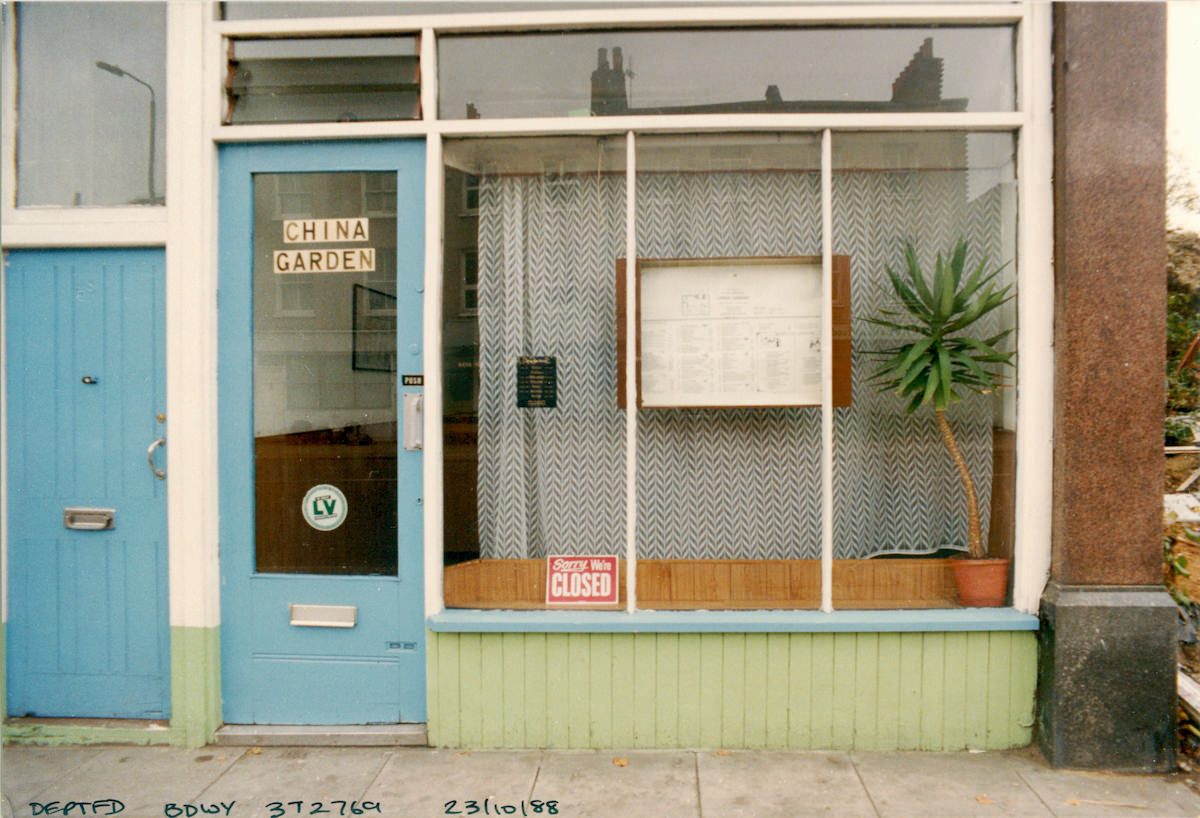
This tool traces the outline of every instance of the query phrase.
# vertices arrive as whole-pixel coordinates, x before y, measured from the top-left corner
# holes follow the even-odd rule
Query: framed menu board
[[[720,259],[639,259],[637,263],[637,398],[639,408],[809,406],[821,403],[821,368],[822,264],[819,256]],[[849,256],[833,256],[834,406],[850,405],[850,321]],[[617,260],[618,375],[619,405],[624,406],[625,354],[625,259]]]

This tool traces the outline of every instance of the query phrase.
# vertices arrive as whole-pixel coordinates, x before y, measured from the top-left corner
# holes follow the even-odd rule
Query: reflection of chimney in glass
[[[613,47],[613,65],[610,69],[606,48],[599,48],[597,54],[597,67],[591,75],[591,114],[596,115],[608,115],[625,113],[628,109],[628,105],[625,92],[625,83],[622,52],[620,47]]]
[[[628,114],[640,115],[726,113],[800,113],[916,111],[965,111],[968,103],[967,98],[946,99],[942,97],[944,59],[933,56],[933,38],[925,38],[920,47],[893,82],[891,99],[870,100],[834,99],[784,100],[779,84],[769,84],[761,98],[751,100],[666,106],[630,107],[626,89],[622,50],[619,46],[612,49],[612,64],[610,68],[607,48],[598,49],[597,67],[591,74],[591,114],[596,115]]]
[[[892,84],[892,103],[924,109],[942,100],[943,59],[933,57],[933,38],[926,38],[909,63]]]

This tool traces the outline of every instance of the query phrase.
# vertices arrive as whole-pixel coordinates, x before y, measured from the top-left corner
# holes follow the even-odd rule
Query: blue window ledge
[[[427,618],[428,629],[438,632],[668,633],[673,632],[936,632],[959,631],[1032,631],[1038,629],[1038,617],[1008,608],[967,608],[927,610],[849,610],[824,613],[817,611],[733,611],[640,611],[632,614],[617,611],[507,610],[446,610]]]

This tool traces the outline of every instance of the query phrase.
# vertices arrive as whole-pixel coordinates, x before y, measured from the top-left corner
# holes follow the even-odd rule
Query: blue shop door
[[[404,375],[421,375],[424,208],[424,144],[418,141],[225,146],[220,156],[220,426],[223,717],[230,724],[348,724],[426,721],[420,444],[404,437],[420,433],[420,385],[405,385]]]
[[[8,417],[8,553],[7,704],[9,716],[163,718],[169,716],[169,637],[165,482],[153,472],[166,470],[165,448],[153,445],[164,433],[164,255],[159,249],[13,251],[6,255],[5,287]]]

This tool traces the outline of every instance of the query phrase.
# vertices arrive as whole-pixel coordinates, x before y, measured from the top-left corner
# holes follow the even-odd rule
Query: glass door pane
[[[267,173],[254,175],[254,390],[256,571],[260,572],[319,574],[397,574],[396,249],[396,174],[387,172],[332,172],[328,173]]]

